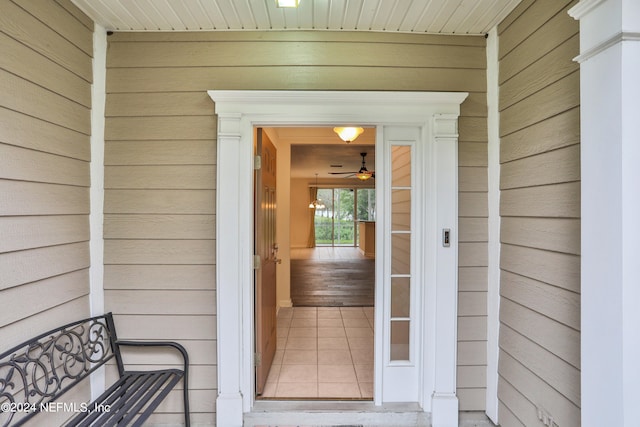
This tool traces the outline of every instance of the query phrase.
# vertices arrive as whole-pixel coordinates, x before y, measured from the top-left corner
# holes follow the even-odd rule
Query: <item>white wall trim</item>
[[[606,0],[582,0],[579,2],[568,11],[568,14],[576,20],[580,20],[581,18],[589,13],[598,6]]]
[[[93,82],[91,90],[91,135],[90,139],[91,151],[90,176],[90,215],[89,219],[90,227],[90,291],[89,295],[91,316],[104,314],[104,235],[103,231],[104,211],[104,152],[105,144],[104,139],[105,121],[106,85],[106,68],[107,38],[105,28],[95,23],[93,37]],[[105,380],[104,371],[101,375],[91,375],[91,386],[93,398],[103,392],[105,387]]]
[[[428,130],[435,115],[444,114],[449,121],[457,121],[460,105],[468,93],[350,92],[299,91],[209,91],[218,116],[218,173],[217,204],[226,208],[217,210],[216,227],[217,263],[216,267],[218,335],[218,374],[217,425],[242,426],[244,412],[251,411],[254,399],[254,384],[252,363],[253,343],[253,276],[251,265],[253,240],[252,201],[252,152],[253,126],[331,125],[353,123],[378,127],[384,131],[384,126],[418,126]],[[439,404],[431,408],[432,416],[443,421],[433,426],[457,426],[458,415],[455,389],[457,309],[457,244],[448,251],[439,251],[437,256],[444,259],[437,270],[441,283],[435,283],[446,311],[439,306],[436,325],[424,325],[424,330],[435,328],[433,332],[424,337],[424,349],[436,348],[435,365],[430,367],[436,386],[424,392],[444,399],[434,399]],[[443,153],[449,153],[446,164],[453,167],[441,169],[444,177],[442,188],[447,190],[447,203],[440,203],[439,221],[452,229],[453,235],[457,235],[457,193],[450,193],[457,189],[457,126],[454,133],[442,138]],[[376,287],[382,282],[382,277],[376,277]],[[429,134],[431,143],[435,144],[434,134]],[[444,344],[432,340],[440,336]],[[376,324],[382,314],[376,311]]]
[[[435,363],[428,368],[434,369],[434,391],[431,397],[432,427],[457,427],[459,403],[456,393],[457,381],[457,327],[458,305],[458,167],[458,117],[451,114],[436,114],[433,118],[433,160],[429,167],[434,170],[435,197],[437,206],[435,214],[436,234],[431,245],[435,246],[436,266],[435,307],[431,307],[435,312]],[[449,248],[444,246],[442,240],[442,233],[445,228],[451,231]],[[425,280],[430,280],[428,275]]]
[[[499,125],[500,121],[499,110],[499,63],[498,54],[499,40],[496,26],[488,32],[487,45],[487,95],[488,117],[488,240],[487,315],[487,369],[486,414],[494,423],[498,425],[498,375],[499,335],[500,321],[499,317],[500,301],[500,228],[501,224],[500,211],[500,148]]]
[[[586,50],[582,53],[574,58],[573,60],[579,63],[582,63],[587,60],[620,43],[624,41],[640,41],[640,32],[619,32],[613,36],[597,45],[590,48]]]

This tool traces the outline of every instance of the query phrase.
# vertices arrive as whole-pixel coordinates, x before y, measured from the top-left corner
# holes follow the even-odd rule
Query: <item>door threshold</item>
[[[411,427],[420,426],[427,427],[431,426],[431,414],[423,411],[417,403],[390,403],[377,406],[370,402],[320,401],[261,401],[255,403],[252,411],[244,414],[244,427],[273,427],[287,425],[320,426],[326,427],[331,426],[376,427]],[[459,427],[496,427],[482,411],[459,412]]]
[[[430,413],[423,412],[419,405],[414,403],[396,403],[377,406],[371,401],[288,401],[263,401],[255,401],[252,411],[244,414],[244,427],[259,427],[288,425],[323,426],[343,426],[347,425],[362,426],[430,426]]]

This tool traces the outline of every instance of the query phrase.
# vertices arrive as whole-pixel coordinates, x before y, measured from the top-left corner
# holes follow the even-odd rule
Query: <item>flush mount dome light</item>
[[[299,1],[301,0],[276,0],[276,6],[280,8],[295,8],[299,6]]]
[[[359,135],[363,133],[364,129],[361,127],[334,127],[333,129],[344,142],[349,143],[355,140]]]

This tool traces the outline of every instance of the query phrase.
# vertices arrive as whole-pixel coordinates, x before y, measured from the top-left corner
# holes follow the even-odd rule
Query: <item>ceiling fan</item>
[[[346,174],[352,176],[346,176],[348,177],[354,176],[360,180],[364,181],[370,178],[375,178],[375,171],[371,171],[367,170],[365,160],[366,154],[368,153],[364,152],[359,154],[362,156],[362,165],[359,171],[341,172],[329,172],[329,174],[335,175]]]

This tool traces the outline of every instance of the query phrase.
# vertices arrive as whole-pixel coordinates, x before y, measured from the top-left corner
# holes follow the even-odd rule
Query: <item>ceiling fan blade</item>
[[[330,172],[328,173],[334,175],[345,174],[354,174],[358,172],[356,171],[352,171],[348,172]]]

